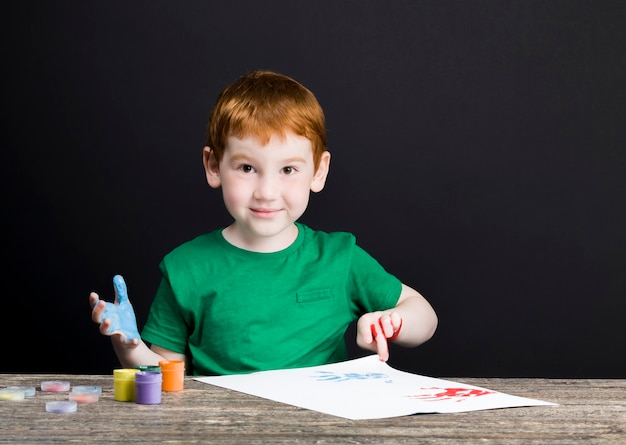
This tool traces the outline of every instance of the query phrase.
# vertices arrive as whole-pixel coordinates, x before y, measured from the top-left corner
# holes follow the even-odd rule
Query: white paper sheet
[[[423,413],[448,413],[525,406],[557,405],[554,403],[514,396],[487,389],[435,378],[423,376],[397,370],[380,361],[377,354],[352,360],[321,366],[235,375],[203,377],[195,377],[199,381],[268,399],[353,420],[395,417]]]

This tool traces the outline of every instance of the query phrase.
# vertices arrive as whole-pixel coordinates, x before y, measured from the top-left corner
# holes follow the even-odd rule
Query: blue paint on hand
[[[128,298],[127,289],[124,279],[119,274],[113,277],[113,282],[116,293],[116,300],[115,304],[107,302],[103,313],[102,320],[108,318],[111,323],[108,334],[119,333],[123,335],[123,341],[127,342],[140,338],[137,326],[135,314],[132,306]]]

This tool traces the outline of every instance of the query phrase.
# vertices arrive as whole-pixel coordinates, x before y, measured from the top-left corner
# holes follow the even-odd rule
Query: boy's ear
[[[221,179],[219,169],[219,165],[216,158],[213,150],[209,147],[205,146],[203,150],[203,162],[205,170],[206,178],[209,185],[213,188],[219,188],[221,184]]]
[[[322,155],[317,169],[313,177],[310,188],[312,192],[318,193],[324,188],[327,176],[329,172],[330,162],[331,155],[329,151],[325,151]]]

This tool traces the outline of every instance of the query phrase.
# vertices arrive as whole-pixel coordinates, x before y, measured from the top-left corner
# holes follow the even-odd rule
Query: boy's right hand
[[[100,333],[108,336],[119,335],[122,343],[127,347],[134,347],[139,344],[140,336],[137,328],[136,319],[133,308],[128,298],[126,285],[123,278],[117,274],[113,279],[115,295],[115,303],[101,301],[97,293],[92,292],[89,297],[89,301],[92,308],[92,320],[96,323],[100,324]]]

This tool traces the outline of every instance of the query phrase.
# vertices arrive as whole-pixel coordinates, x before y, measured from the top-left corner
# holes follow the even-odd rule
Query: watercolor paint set
[[[158,366],[151,365],[117,369],[113,369],[113,400],[121,402],[132,402],[145,405],[151,405],[160,404],[162,400],[162,392],[175,392],[184,390],[184,377],[185,369],[184,362],[175,360],[160,361]],[[64,380],[47,380],[40,383],[40,392],[67,394],[67,400],[57,400],[47,401],[45,407],[47,412],[54,413],[72,413],[78,411],[78,404],[99,402],[102,392],[102,387],[85,385],[72,386],[70,381]],[[0,401],[15,402],[35,397],[38,389],[34,386],[10,386],[0,389]]]

